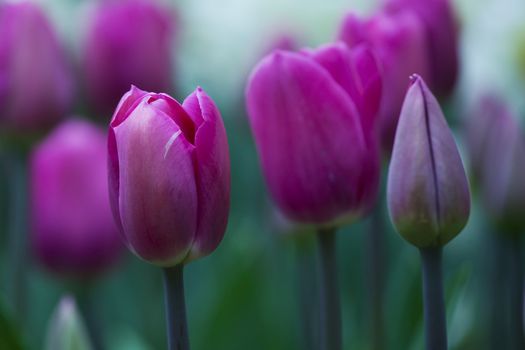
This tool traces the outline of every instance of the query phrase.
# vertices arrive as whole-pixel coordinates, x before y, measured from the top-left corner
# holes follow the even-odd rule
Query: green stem
[[[188,329],[186,317],[186,313],[184,289],[183,276],[183,264],[180,264],[173,267],[165,268],[163,270],[164,281],[165,301],[167,327],[168,345],[168,350],[189,350],[190,348],[189,344]]]
[[[340,301],[335,240],[335,229],[320,229],[317,235],[318,239],[319,256],[320,288],[320,306],[321,350],[342,350],[342,335],[341,318]]]
[[[446,317],[443,288],[442,257],[442,247],[438,248],[424,248],[420,249],[422,261],[423,283],[424,318],[425,326],[425,341],[427,350],[447,350]]]
[[[296,252],[297,290],[299,305],[298,305],[300,313],[299,317],[301,341],[301,349],[308,350],[319,349],[318,328],[318,310],[317,303],[318,297],[316,291],[317,282],[315,276],[311,271],[315,271],[315,262],[312,255],[312,251],[309,242],[303,242],[307,238],[301,237],[296,240]]]
[[[369,320],[369,333],[371,341],[371,349],[376,350],[380,350],[384,349],[383,307],[384,273],[385,249],[385,240],[382,210],[381,205],[377,205],[372,214],[370,231],[366,237],[366,252],[367,250],[366,277],[368,296]]]
[[[27,271],[26,267],[28,257],[27,248],[27,240],[28,236],[27,231],[27,174],[26,157],[17,154],[10,157],[9,190],[10,191],[9,214],[10,219],[8,229],[9,243],[9,260],[10,272],[9,285],[11,288],[10,293],[12,304],[19,321],[25,320],[26,313],[27,287]]]

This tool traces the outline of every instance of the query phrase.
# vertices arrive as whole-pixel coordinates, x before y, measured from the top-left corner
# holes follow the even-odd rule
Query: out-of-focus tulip
[[[386,5],[386,10],[393,12],[408,10],[414,11],[422,20],[424,24],[427,37],[426,42],[427,46],[430,72],[429,77],[429,84],[438,96],[445,96],[450,94],[454,88],[458,73],[459,64],[458,51],[459,47],[458,42],[458,34],[459,30],[452,4],[449,0],[387,0]]]
[[[51,126],[63,117],[72,99],[72,84],[64,54],[59,44],[56,36],[47,19],[37,5],[29,2],[5,3],[0,5],[0,125],[5,128],[20,131],[32,131]]]
[[[111,121],[109,135],[109,164],[110,196],[115,218],[123,233],[126,246],[142,259],[161,266],[171,266],[211,253],[218,246],[225,232],[229,209],[230,173],[229,153],[226,134],[220,114],[213,100],[199,87],[181,104],[166,94],[148,93],[133,87],[123,96]]]
[[[174,39],[175,20],[174,15],[169,9],[161,7],[155,1],[147,0],[128,0],[130,1],[102,2],[92,16],[85,45],[84,77],[89,101],[97,110],[103,113],[111,113],[119,100],[132,84],[139,86],[150,91],[169,91],[172,86],[172,47]]]
[[[367,19],[362,19],[353,14],[348,14],[344,19],[339,34],[339,38],[352,47],[363,42],[367,43],[377,52],[381,62],[383,78],[383,94],[378,118],[380,139],[383,150],[389,153],[392,147],[396,128],[407,86],[407,81],[411,74],[416,73],[424,77],[428,76],[427,56],[423,23],[414,13],[407,11],[396,13],[379,13]]]
[[[60,301],[49,322],[46,337],[46,350],[89,350],[94,349],[88,337],[86,329],[77,307],[74,299],[70,296],[65,296]]]
[[[51,271],[66,277],[79,278],[89,278],[94,277],[108,268],[117,260],[122,247],[118,231],[113,220],[108,197],[106,138],[104,132],[87,122],[71,119],[60,126],[34,150],[31,161],[30,178],[31,176],[33,233],[32,241],[34,250],[41,263]]]
[[[501,104],[499,109],[493,109],[492,112],[497,113],[490,116],[490,124],[486,129],[485,145],[483,149],[481,167],[480,184],[483,203],[490,215],[501,229],[512,234],[521,234],[525,228],[525,217],[522,212],[525,207],[525,139],[521,127],[508,108]]]
[[[391,218],[397,230],[407,241],[420,248],[443,246],[457,235],[464,227],[468,219],[470,208],[470,196],[468,183],[460,156],[456,144],[438,103],[420,76],[414,76],[404,102],[396,134],[388,177],[387,200]]]
[[[476,103],[474,107],[469,113],[465,126],[465,137],[468,155],[469,155],[469,165],[471,172],[471,178],[478,185],[482,180],[484,165],[489,144],[487,141],[490,134],[493,133],[492,129],[497,126],[498,116],[509,113],[504,102],[492,94],[486,94]]]
[[[263,59],[254,69],[249,80],[246,93],[250,121],[265,178],[273,198],[281,210],[292,220],[321,225],[331,225],[363,213],[374,200],[378,189],[379,161],[374,130],[374,120],[381,93],[381,81],[376,59],[369,49],[362,47],[351,50],[342,42],[299,53],[276,51]]]

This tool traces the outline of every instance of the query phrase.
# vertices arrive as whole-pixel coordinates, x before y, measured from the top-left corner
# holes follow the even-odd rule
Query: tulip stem
[[[315,262],[311,247],[310,241],[306,241],[306,237],[301,237],[296,239],[296,249],[297,287],[299,305],[299,320],[300,326],[301,344],[300,348],[304,350],[313,350],[319,348],[318,329],[318,323],[319,319],[318,310],[318,298],[316,289],[317,283],[316,276],[311,274],[315,269]]]
[[[319,298],[320,296],[320,325],[321,333],[320,338],[322,350],[342,350],[342,344],[341,316],[340,303],[340,299],[338,281],[337,264],[335,239],[336,229],[320,229],[317,235],[318,239],[319,257],[320,287]]]
[[[27,219],[26,215],[27,209],[27,174],[26,157],[17,154],[10,157],[10,183],[9,187],[10,197],[10,220],[8,229],[9,231],[9,263],[11,276],[10,281],[7,285],[11,286],[11,296],[12,304],[19,321],[24,321],[26,316],[27,288],[27,268],[26,264],[27,258]]]
[[[189,350],[190,348],[189,343],[184,291],[183,274],[183,264],[180,264],[173,267],[163,268],[164,283],[166,316],[167,327],[168,345],[168,350]]]
[[[447,350],[446,315],[444,299],[443,284],[442,259],[442,247],[437,248],[421,248],[420,251],[422,262],[423,288],[424,317],[425,331],[425,341],[427,350]]]
[[[508,278],[510,287],[508,292],[510,319],[511,321],[509,327],[511,344],[510,349],[525,349],[524,325],[523,318],[524,305],[523,300],[523,295],[524,279],[522,251],[521,241],[517,238],[508,242],[509,250],[509,260],[508,265],[510,278]]]

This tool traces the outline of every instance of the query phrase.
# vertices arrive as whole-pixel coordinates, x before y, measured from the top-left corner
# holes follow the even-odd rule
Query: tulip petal
[[[381,98],[381,75],[379,69],[379,61],[367,45],[361,44],[355,47],[351,51],[344,43],[340,42],[335,44],[328,44],[310,52],[311,57],[328,71],[332,76],[348,93],[356,105],[361,115],[361,119],[365,130],[373,130]]]
[[[380,138],[383,150],[390,152],[392,145],[398,120],[406,91],[408,78],[415,73],[427,78],[429,71],[423,22],[412,11],[402,11],[394,13],[380,13],[368,19],[361,19],[350,13],[344,20],[338,37],[351,47],[364,43],[368,44],[377,54],[380,60],[383,74],[383,94],[381,100],[378,119]]]
[[[198,219],[196,235],[188,258],[192,259],[209,254],[217,247],[222,239],[226,229],[228,219],[229,207],[230,179],[230,164],[227,137],[223,122],[218,109],[212,100],[200,87],[183,101],[183,107],[192,118],[198,127],[195,138],[196,174],[197,192],[199,205],[198,210]]]
[[[185,258],[193,240],[197,222],[197,190],[195,184],[193,160],[193,146],[182,135],[182,131],[170,117],[152,105],[150,99],[144,99],[131,113],[126,120],[114,129],[120,167],[119,180],[119,212],[128,247],[145,260],[161,265],[167,266],[179,263]]]
[[[266,57],[255,69],[250,78],[247,90],[247,100],[250,119],[265,176],[269,189],[280,208],[292,219],[305,222],[324,223],[339,219],[351,213],[358,205],[357,184],[362,174],[363,159],[366,155],[366,139],[363,133],[356,107],[346,92],[332,77],[328,72],[313,60],[300,54],[278,51]]]
[[[419,76],[414,76],[412,84],[407,93],[397,129],[388,178],[388,203],[392,219],[399,233],[410,242],[419,247],[442,246],[456,236],[466,224],[470,208],[470,196],[467,179],[459,153],[451,132],[436,99]]]

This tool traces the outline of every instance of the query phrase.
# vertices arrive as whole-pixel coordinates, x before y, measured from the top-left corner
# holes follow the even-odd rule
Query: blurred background
[[[231,153],[232,176],[231,211],[227,232],[219,248],[212,255],[187,265],[185,277],[190,337],[193,349],[301,349],[301,334],[299,286],[305,287],[302,277],[314,252],[310,236],[306,233],[298,237],[290,232],[297,229],[279,218],[266,193],[244,107],[244,88],[249,72],[263,55],[289,38],[298,46],[314,47],[334,39],[344,15],[350,11],[365,15],[371,13],[380,5],[374,1],[258,0],[182,0],[157,2],[167,28],[159,29],[169,44],[169,62],[155,62],[159,48],[154,45],[130,52],[130,56],[147,55],[129,66],[154,65],[161,71],[149,73],[157,76],[165,90],[180,101],[200,84],[215,101],[225,121]],[[107,349],[163,349],[166,344],[161,270],[143,262],[125,250],[102,272],[83,280],[45,264],[35,255],[32,242],[31,200],[24,202],[26,192],[25,181],[31,183],[33,167],[26,166],[32,150],[54,131],[56,121],[45,123],[35,129],[7,122],[3,118],[0,196],[0,349],[43,349],[52,313],[64,294],[74,294],[82,310],[87,305]],[[521,0],[457,0],[453,2],[460,24],[460,72],[454,92],[444,103],[444,110],[458,140],[465,164],[469,164],[463,130],[464,122],[480,95],[488,91],[498,94],[521,122],[525,115],[525,2]],[[96,94],[108,96],[117,88],[105,81],[104,69],[113,70],[111,58],[124,50],[104,48],[104,40],[114,34],[111,29],[93,30],[93,18],[100,9],[109,17],[110,11],[103,8],[116,1],[72,0],[43,0],[34,2],[43,12],[56,38],[51,39],[43,34],[47,29],[32,26],[25,35],[34,35],[34,46],[54,40],[63,52],[68,77],[53,96],[68,100],[57,113],[89,120],[105,131],[117,100],[105,101]],[[445,280],[450,349],[487,349],[486,336],[490,326],[490,299],[487,290],[495,229],[476,193],[468,226],[445,250]],[[418,251],[397,236],[388,219],[383,191],[374,219],[384,221],[383,326],[381,333],[386,349],[421,349],[423,345],[421,282]],[[369,281],[371,247],[366,236],[374,226],[374,220],[366,218],[339,232],[337,246],[339,256],[345,349],[372,349],[374,332],[371,328]],[[7,92],[2,83],[3,47],[10,45],[11,29],[0,32],[0,103]],[[47,56],[25,54],[19,60],[29,59],[32,69],[48,67]],[[12,285],[17,269],[26,271],[23,293]],[[30,96],[32,86],[41,82],[35,73],[28,76],[27,88],[20,88]],[[134,22],[118,24],[131,30],[142,21],[139,15]],[[13,301],[13,292],[24,301],[21,309]],[[29,236],[26,242],[13,243],[13,230],[15,237]],[[25,252],[14,257],[13,249]],[[116,26],[118,20],[105,19]],[[97,70],[105,61],[108,67]],[[2,113],[9,114],[1,104]]]

